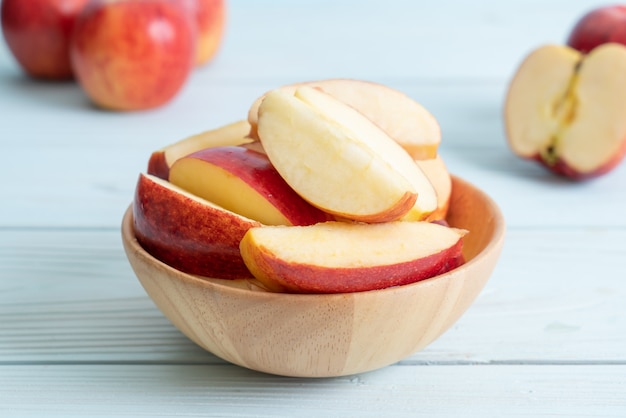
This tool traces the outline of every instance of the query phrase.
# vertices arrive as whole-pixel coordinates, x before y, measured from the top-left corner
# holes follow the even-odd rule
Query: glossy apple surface
[[[177,142],[173,143],[153,152],[149,159],[147,172],[167,180],[169,177],[169,171],[174,162],[183,157],[192,153],[206,148],[222,146],[239,145],[252,142],[252,140],[247,138],[250,128],[249,122],[241,120],[185,138]]]
[[[104,0],[94,0],[87,5],[77,20],[70,45],[70,54],[77,80],[94,103],[103,108],[115,110],[142,110],[160,106],[170,101],[182,88],[194,65],[196,38],[194,25],[189,14],[180,3],[166,0],[121,0],[112,2]]]
[[[244,147],[230,146],[207,148],[191,154],[176,161],[171,168],[169,179],[172,183],[192,193],[233,212],[268,225],[306,225],[329,220],[330,215],[314,207],[299,196],[285,181],[270,162],[267,155]]]
[[[226,210],[185,191],[166,181],[151,175],[141,174],[136,185],[133,207],[134,229],[138,241],[145,250],[161,261],[183,272],[221,279],[243,279],[251,277],[240,255],[239,246],[241,240],[249,228],[259,226],[260,223]]]
[[[590,11],[580,18],[573,28],[568,38],[567,43],[569,46],[586,54],[596,47],[605,43],[614,42],[626,45],[626,5],[609,5],[597,8]]]
[[[400,144],[414,159],[428,159],[436,157],[438,147],[441,141],[441,130],[437,120],[425,107],[402,92],[381,84],[368,81],[352,79],[328,79],[322,80],[298,83],[279,87],[285,91],[293,94],[300,86],[307,86],[319,89],[357,110],[379,127],[390,137]],[[248,119],[251,125],[250,137],[259,139],[256,133],[259,107],[265,95],[255,101],[249,110]]]
[[[273,291],[300,293],[340,293],[366,291],[408,284],[444,273],[462,264],[462,238],[466,231],[427,222],[403,222],[367,224],[336,222],[321,223],[312,226],[284,228],[272,227],[250,229],[245,235],[240,244],[241,253],[245,263],[254,276],[269,289]]]
[[[195,20],[198,35],[195,61],[197,65],[202,65],[211,61],[217,53],[221,45],[223,39],[226,23],[226,0],[181,0],[191,13]]]
[[[29,75],[36,78],[55,80],[71,79],[73,75],[70,61],[69,48],[70,39],[76,18],[88,0],[3,0],[1,6],[1,23],[3,35],[9,49],[23,70]]]
[[[546,45],[531,52],[522,63],[510,83],[505,102],[504,119],[509,144],[515,153],[524,158],[537,160],[552,171],[575,180],[589,179],[609,172],[622,160],[626,151],[626,47],[620,44],[610,43],[595,48],[587,55],[569,47],[558,45]]]

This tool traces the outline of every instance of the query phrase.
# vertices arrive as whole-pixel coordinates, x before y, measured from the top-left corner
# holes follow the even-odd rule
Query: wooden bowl
[[[468,309],[487,281],[497,261],[504,241],[505,223],[499,208],[485,193],[455,176],[448,221],[451,225],[469,230],[464,242],[464,252],[467,262],[461,267],[445,274],[409,285],[366,292],[321,295],[281,294],[228,285],[220,280],[202,278],[181,272],[155,259],[140,246],[134,236],[131,208],[125,213],[122,228],[123,244],[130,263],[145,290],[168,319],[192,341],[225,360],[250,369],[280,375],[306,377],[327,377],[354,374],[380,368],[398,361],[423,348],[441,335]]]

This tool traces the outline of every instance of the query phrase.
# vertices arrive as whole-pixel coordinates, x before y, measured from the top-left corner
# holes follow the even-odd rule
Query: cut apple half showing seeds
[[[626,152],[626,47],[616,44],[604,44],[586,55],[566,46],[556,45],[545,45],[530,53],[522,63],[511,82],[506,97],[504,116],[507,136],[512,150],[520,157],[537,160],[555,172],[576,179],[590,178],[607,172],[620,162]]]
[[[352,79],[326,79],[322,80],[305,82],[282,86],[280,89],[292,94],[300,87],[305,86],[317,88],[357,110],[379,127],[391,138],[397,142],[415,159],[427,159],[435,157],[441,140],[441,130],[437,120],[424,106],[405,94],[393,88],[374,82]],[[253,103],[248,114],[248,120],[250,124],[250,136],[257,139],[258,109],[264,97],[263,95]]]
[[[364,222],[385,222],[399,219],[406,215],[425,219],[437,206],[436,192],[425,175],[405,150],[368,119],[351,107],[316,89],[309,87],[300,87],[292,94],[278,89],[268,93],[259,108],[258,133],[264,149],[273,165],[291,187],[314,206],[337,216]]]
[[[330,222],[301,227],[275,227],[253,228],[246,233],[240,244],[241,255],[250,272],[270,291],[298,293],[340,293],[372,290],[407,284],[439,275],[463,264],[462,241],[466,231],[433,223],[399,221],[377,224]]]

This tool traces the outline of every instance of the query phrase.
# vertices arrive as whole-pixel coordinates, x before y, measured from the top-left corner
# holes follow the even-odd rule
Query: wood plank
[[[448,417],[469,416],[492,417],[586,417],[623,418],[626,413],[626,365],[614,366],[394,366],[374,372],[345,377],[319,380],[277,377],[253,372],[233,366],[183,366],[90,365],[86,366],[0,366],[0,416],[18,417],[133,416],[168,417],[173,416],[234,417],[253,416],[257,417],[284,416],[315,417],[323,416],[374,417]]]
[[[0,417],[81,416],[335,416],[626,417],[626,319],[624,315],[626,238],[626,163],[602,179],[577,185],[555,178],[536,165],[516,159],[507,148],[500,112],[508,80],[524,55],[539,44],[563,41],[573,22],[597,0],[491,1],[478,4],[454,0],[427,3],[404,0],[346,2],[323,0],[240,0],[230,3],[228,33],[219,56],[213,63],[194,72],[188,85],[174,101],[152,112],[122,113],[96,111],[75,83],[37,83],[25,77],[0,41],[0,139],[5,154],[0,169],[0,389]],[[504,252],[488,286],[465,316],[434,344],[394,365],[374,372],[334,379],[296,379],[264,375],[230,365],[192,344],[169,323],[146,296],[125,259],[119,237],[120,219],[131,199],[137,174],[144,169],[150,151],[183,137],[245,117],[250,102],[266,90],[288,82],[330,77],[353,77],[382,82],[406,92],[429,108],[441,123],[444,136],[441,152],[451,171],[484,188],[501,206],[510,227]]]
[[[406,359],[407,364],[466,364],[499,362],[528,364],[585,362],[626,363],[626,317],[621,314],[626,287],[622,272],[626,251],[626,229],[585,228],[576,230],[522,229],[509,230],[502,257],[489,283],[476,302],[453,328],[424,350]],[[198,348],[178,332],[152,304],[134,276],[123,253],[117,230],[54,230],[1,230],[0,235],[0,363],[57,362],[162,362],[211,364],[222,362]]]

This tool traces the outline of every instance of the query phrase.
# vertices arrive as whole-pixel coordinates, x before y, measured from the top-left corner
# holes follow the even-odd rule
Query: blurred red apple
[[[239,279],[252,277],[244,263],[239,250],[240,241],[250,227],[262,226],[260,223],[234,213],[190,193],[165,180],[146,174],[140,174],[135,191],[133,209],[135,234],[140,244],[153,256],[177,269],[188,273],[223,279]]]
[[[620,43],[626,45],[626,5],[611,5],[593,9],[581,17],[572,30],[567,42],[569,46],[582,52],[587,53],[597,46],[602,44],[611,42]]]
[[[210,61],[216,54],[221,44],[225,27],[226,13],[226,7],[225,0],[182,0],[185,5],[191,13],[195,21],[198,34],[196,56],[196,64],[201,65]]]
[[[182,88],[194,65],[196,42],[195,24],[180,2],[165,0],[121,0],[112,2],[105,0],[91,0],[77,19],[70,45],[70,56],[77,80],[94,103],[104,108],[115,110],[139,110],[157,107],[171,100]]]
[[[84,7],[88,0],[2,0],[1,15],[2,31],[6,42],[10,50],[23,70],[32,77],[53,80],[72,79],[72,72],[68,50],[69,42],[76,17]]]

